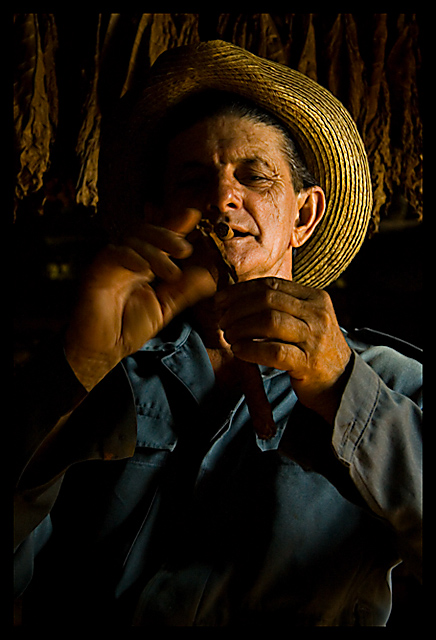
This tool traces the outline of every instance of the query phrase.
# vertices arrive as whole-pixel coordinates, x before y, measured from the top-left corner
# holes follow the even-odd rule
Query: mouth
[[[256,237],[256,234],[251,231],[244,225],[236,224],[232,225],[223,221],[212,223],[207,219],[203,218],[199,226],[203,231],[205,233],[215,233],[220,242],[224,242],[230,241],[235,238],[239,238]]]
[[[250,236],[254,235],[253,234],[247,231],[244,231],[236,229],[232,229],[234,238],[244,238]]]

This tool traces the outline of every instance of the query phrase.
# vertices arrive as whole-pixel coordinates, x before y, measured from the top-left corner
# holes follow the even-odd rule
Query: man
[[[155,64],[143,92],[128,99],[102,153],[101,205],[112,240],[90,268],[64,337],[24,372],[19,390],[26,389],[27,405],[22,412],[17,477],[17,579],[28,624],[67,623],[132,626],[378,626],[386,623],[390,608],[390,570],[402,559],[418,570],[420,535],[419,363],[391,349],[364,344],[339,328],[329,296],[321,290],[347,266],[363,241],[371,206],[370,180],[363,148],[351,119],[331,95],[303,76],[220,41],[168,52]],[[244,362],[257,364],[276,425],[273,433],[256,432],[256,419],[245,402]],[[223,258],[198,236],[197,226],[205,217],[212,226],[227,225],[234,235],[222,241]],[[219,278],[222,261],[229,265],[238,282],[226,287]]]

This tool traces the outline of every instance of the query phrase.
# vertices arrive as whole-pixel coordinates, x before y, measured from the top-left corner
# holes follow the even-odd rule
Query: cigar
[[[219,290],[237,282],[238,278],[235,270],[232,264],[227,259],[225,247],[223,243],[223,239],[230,239],[234,235],[232,229],[225,223],[219,223],[215,226],[208,220],[204,218],[198,223],[197,228],[201,233],[207,244],[212,250],[216,252],[220,259],[216,261],[218,276],[217,288]]]
[[[266,440],[271,439],[275,434],[277,430],[273,417],[271,407],[265,392],[261,375],[258,365],[241,360],[235,357],[235,366],[237,366],[254,430],[259,438]],[[233,238],[234,232],[226,223],[221,222],[214,226],[208,219],[201,219],[197,226],[203,236],[210,246],[216,250],[220,259],[216,262],[219,274],[217,289],[237,283],[238,279],[236,272],[232,264],[228,261],[223,241]]]
[[[237,366],[242,383],[242,387],[245,397],[254,429],[259,438],[265,440],[269,440],[276,434],[277,428],[272,413],[271,407],[265,392],[261,375],[258,365],[235,358],[235,365]]]
[[[217,235],[222,241],[227,240],[233,238],[234,234],[234,233],[230,226],[225,223],[219,222],[215,227],[215,231]]]

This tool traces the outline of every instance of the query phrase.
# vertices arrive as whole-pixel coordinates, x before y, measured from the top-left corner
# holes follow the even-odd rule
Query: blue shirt
[[[402,559],[419,570],[421,489],[420,418],[420,364],[390,348],[371,345],[346,335],[353,352],[350,374],[333,428],[298,402],[288,373],[260,367],[278,431],[269,442],[256,438],[243,396],[233,406],[221,406],[215,390],[214,374],[203,341],[188,323],[174,323],[121,365],[86,398],[74,401],[78,405],[43,459],[29,464],[21,477],[20,502],[24,532],[17,550],[19,572],[31,615],[42,620],[54,609],[63,615],[86,616],[128,626],[331,626],[384,626],[391,608],[390,572]]]

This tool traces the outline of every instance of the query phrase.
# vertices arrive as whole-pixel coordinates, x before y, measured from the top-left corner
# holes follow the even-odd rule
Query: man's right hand
[[[192,247],[184,237],[194,229],[200,218],[200,213],[195,210],[187,210],[183,218],[171,221],[164,227],[143,223],[133,236],[124,239],[122,245],[108,245],[98,256],[88,271],[81,288],[80,295],[65,334],[65,351],[67,359],[76,376],[88,392],[117,364],[126,356],[133,353],[154,336],[180,312],[202,299],[215,294],[216,286],[209,272],[202,267],[190,266],[182,270],[171,260],[187,258],[192,253]]]

